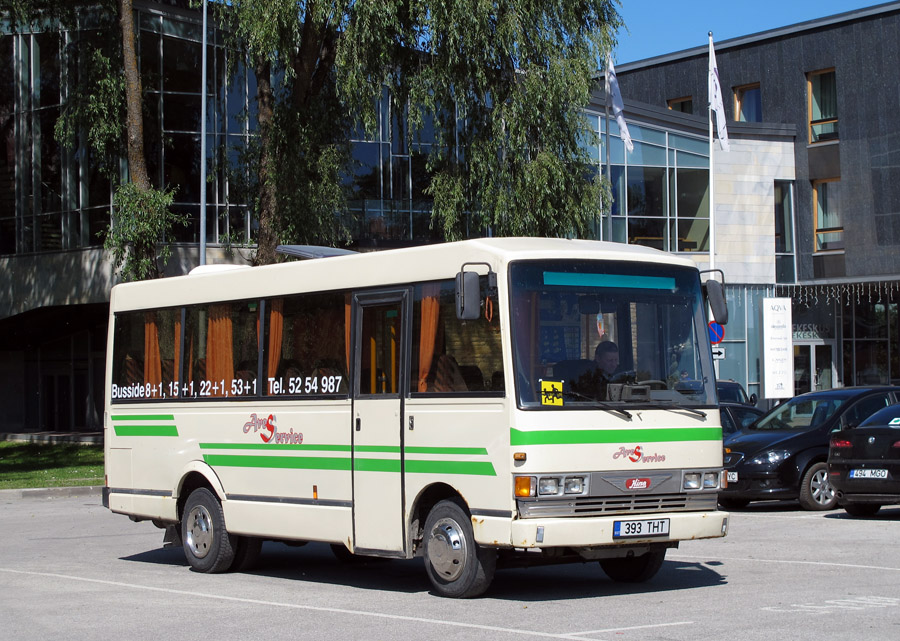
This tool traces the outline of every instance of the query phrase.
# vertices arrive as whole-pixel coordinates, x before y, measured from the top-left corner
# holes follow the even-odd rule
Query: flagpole
[[[606,142],[605,149],[605,167],[607,182],[610,187],[610,194],[609,211],[605,213],[601,212],[601,225],[600,234],[601,240],[611,240],[611,214],[613,191],[613,187],[611,181],[610,154],[609,119],[610,115],[609,104],[610,97],[609,93],[610,91],[608,74],[608,70],[605,76],[605,138]],[[606,229],[609,225],[609,230]]]
[[[713,99],[712,92],[708,90],[708,131],[709,153],[709,175],[710,179],[709,196],[709,227],[710,249],[709,270],[715,269],[715,210],[714,187],[714,166],[713,155],[714,151],[713,130]],[[713,53],[713,36],[712,31],[709,31],[709,60],[711,65]]]

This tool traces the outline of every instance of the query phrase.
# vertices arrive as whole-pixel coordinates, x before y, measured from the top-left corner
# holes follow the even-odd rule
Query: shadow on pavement
[[[647,593],[702,588],[726,584],[726,578],[707,564],[670,560],[665,562],[656,577],[647,583],[639,584],[616,583],[606,577],[597,562],[576,563],[526,568],[498,569],[491,587],[483,598],[519,601],[538,601],[584,599],[602,596]],[[282,543],[265,542],[257,565],[249,574],[293,581],[338,585],[362,589],[409,593],[430,592],[430,587],[421,558],[406,560],[390,560],[363,557],[349,562],[337,560],[327,544],[313,543],[300,547],[292,547]],[[188,567],[182,550],[162,548],[124,557],[123,561]]]

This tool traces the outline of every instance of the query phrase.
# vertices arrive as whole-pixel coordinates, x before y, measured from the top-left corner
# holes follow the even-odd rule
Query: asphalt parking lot
[[[447,600],[432,595],[420,560],[342,564],[321,543],[294,548],[266,542],[259,568],[250,574],[203,575],[190,571],[180,551],[161,549],[162,531],[147,523],[134,523],[101,507],[99,495],[45,498],[7,495],[0,495],[0,636],[4,639],[153,639],[189,637],[235,639],[367,639],[378,640],[439,638],[496,640],[527,639],[699,641],[704,639],[883,640],[900,638],[900,507],[888,507],[872,519],[851,519],[841,510],[825,513],[804,512],[794,503],[756,504],[732,514],[729,537],[717,540],[687,542],[669,554],[658,576],[648,584],[634,586],[612,583],[595,564],[500,570],[486,597],[468,601]]]

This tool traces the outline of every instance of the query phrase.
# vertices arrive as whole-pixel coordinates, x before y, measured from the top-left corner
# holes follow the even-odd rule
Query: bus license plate
[[[850,479],[851,478],[880,479],[888,479],[887,469],[852,469],[849,474]]]
[[[613,539],[624,538],[666,536],[669,534],[669,518],[662,519],[635,520],[623,521],[614,521]]]

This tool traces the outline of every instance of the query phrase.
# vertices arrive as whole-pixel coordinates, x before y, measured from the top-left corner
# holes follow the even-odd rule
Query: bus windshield
[[[686,267],[614,261],[546,261],[519,261],[510,266],[512,330],[516,388],[520,408],[546,409],[669,405],[685,407],[715,405],[714,378],[698,271]]]

